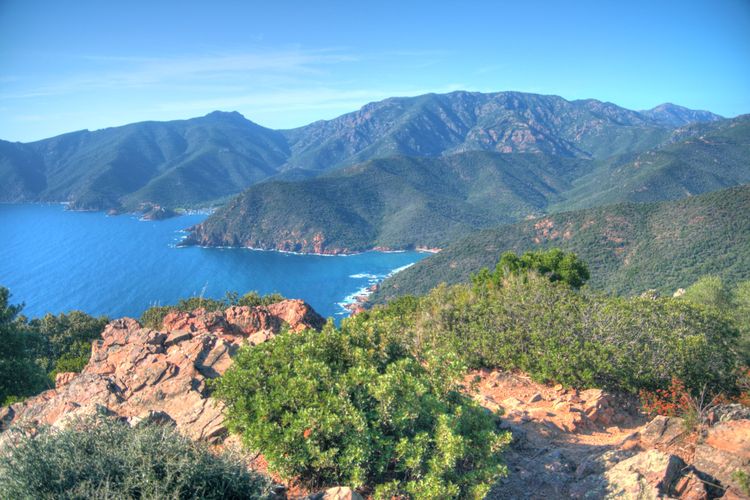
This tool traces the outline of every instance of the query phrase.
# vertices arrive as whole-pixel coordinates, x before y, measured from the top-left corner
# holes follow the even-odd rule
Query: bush
[[[213,456],[205,447],[194,443],[167,426],[140,426],[133,428],[109,418],[101,417],[95,420],[83,421],[74,428],[58,431],[44,430],[34,438],[17,431],[10,438],[12,444],[5,446],[0,454],[0,498],[33,499],[72,499],[95,498],[103,499],[220,498],[236,499],[261,498],[269,485],[265,478],[248,470],[243,462],[228,455]]]
[[[576,289],[580,288],[591,278],[587,265],[571,252],[564,252],[558,248],[552,248],[547,250],[528,251],[519,257],[513,252],[507,252],[503,253],[493,273],[485,269],[474,277],[474,281],[479,284],[484,280],[488,280],[496,285],[500,285],[503,279],[512,275],[525,275],[532,272],[536,274],[544,276],[552,282],[562,282]]]
[[[43,342],[41,336],[29,330],[25,319],[19,315],[23,305],[9,305],[10,294],[7,288],[0,287],[0,405],[7,405],[43,390],[47,387],[47,381],[43,367],[36,363],[35,355],[39,350]]]
[[[739,350],[746,365],[750,365],[750,281],[739,282],[733,287],[729,287],[720,277],[707,275],[701,278],[688,288],[681,299],[706,306],[719,312],[734,322],[740,333]]]
[[[104,317],[95,318],[79,311],[56,315],[48,314],[41,318],[29,320],[20,314],[23,305],[9,305],[10,294],[7,288],[0,287],[0,404],[8,405],[40,392],[53,386],[55,375],[62,371],[80,371],[89,360],[91,351],[91,341],[99,337],[108,320]]]
[[[469,286],[438,287],[420,301],[410,321],[399,327],[396,318],[401,313],[386,307],[347,321],[375,325],[390,325],[382,329],[392,333],[392,338],[418,357],[435,350],[454,352],[471,368],[483,367],[526,371],[539,381],[553,381],[577,387],[602,387],[636,392],[641,389],[654,390],[668,387],[673,377],[681,379],[689,390],[696,393],[706,388],[713,392],[733,391],[739,360],[737,353],[737,331],[731,323],[716,311],[675,299],[622,298],[577,291],[562,282],[553,282],[532,272],[522,275],[508,275],[497,285],[493,282],[479,283]]]
[[[425,363],[420,363],[394,342],[385,341],[379,333],[356,327],[356,323],[338,330],[329,322],[322,332],[284,333],[261,345],[243,348],[234,359],[233,365],[217,382],[215,395],[227,404],[227,423],[232,431],[241,433],[245,444],[263,453],[271,468],[285,477],[298,477],[321,484],[348,484],[356,487],[373,486],[376,498],[389,498],[400,495],[416,498],[482,498],[496,478],[506,471],[500,461],[500,451],[508,441],[507,433],[497,431],[498,418],[455,390],[455,377],[460,371],[454,357],[426,359]]]
[[[96,318],[80,311],[72,311],[66,314],[53,315],[48,313],[44,317],[31,320],[26,327],[28,331],[38,336],[40,340],[36,354],[36,362],[48,374],[50,381],[54,383],[55,375],[60,372],[69,371],[80,372],[90,359],[92,341],[99,338],[108,321],[107,317],[103,316]]]

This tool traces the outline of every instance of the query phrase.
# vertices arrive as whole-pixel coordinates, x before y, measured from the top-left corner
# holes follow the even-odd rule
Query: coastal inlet
[[[222,298],[228,290],[243,293],[252,290],[265,294],[277,292],[287,297],[304,299],[325,317],[343,318],[351,309],[345,305],[353,303],[380,279],[429,255],[422,252],[369,252],[345,256],[300,255],[236,248],[176,247],[184,235],[182,230],[204,220],[206,214],[190,214],[157,221],[143,221],[132,215],[108,216],[101,212],[67,212],[62,205],[20,204],[0,204],[0,269],[0,285],[10,289],[14,303],[25,303],[24,314],[30,317],[79,309],[93,315],[138,317],[150,306],[176,303],[179,299],[194,296]]]

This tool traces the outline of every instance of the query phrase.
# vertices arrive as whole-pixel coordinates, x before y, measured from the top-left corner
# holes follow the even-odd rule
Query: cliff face
[[[210,399],[206,381],[222,374],[231,363],[231,357],[243,343],[257,344],[273,337],[287,324],[292,331],[322,327],[325,320],[301,300],[286,300],[266,307],[232,307],[223,312],[209,312],[199,309],[191,313],[174,312],[165,317],[162,327],[159,331],[144,328],[135,320],[128,318],[118,319],[108,324],[99,340],[93,344],[91,360],[80,374],[64,373],[58,375],[55,388],[23,402],[0,410],[0,428],[22,424],[64,426],[76,417],[99,413],[120,417],[132,423],[145,419],[173,422],[182,433],[190,438],[216,442],[226,435],[220,403]]]

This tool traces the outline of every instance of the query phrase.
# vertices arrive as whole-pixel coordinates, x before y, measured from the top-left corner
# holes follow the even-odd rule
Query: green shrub
[[[591,278],[587,265],[571,252],[564,252],[558,248],[552,248],[547,250],[528,251],[519,257],[513,252],[507,252],[503,253],[493,273],[485,268],[473,277],[473,281],[480,286],[489,282],[499,286],[504,278],[513,275],[524,275],[533,273],[544,276],[552,282],[562,282],[576,289],[580,288]]]
[[[109,319],[103,316],[96,318],[80,311],[72,311],[55,315],[49,313],[41,318],[37,318],[28,322],[27,330],[39,336],[40,340],[36,354],[36,361],[48,375],[53,383],[56,373],[64,371],[72,371],[79,372],[86,364],[90,357],[92,341],[99,338]]]
[[[12,444],[4,447],[0,453],[0,498],[29,499],[164,499],[211,498],[219,499],[262,498],[269,484],[265,478],[248,470],[242,461],[228,455],[214,455],[201,445],[195,444],[167,426],[139,426],[132,428],[113,419],[101,417],[95,420],[84,421],[74,428],[55,432],[44,430],[34,438],[18,432],[11,437]]]
[[[399,327],[396,318],[401,314],[400,307],[394,311],[386,307],[346,321],[376,325],[418,357],[435,350],[456,353],[468,366],[523,370],[540,381],[554,381],[577,387],[602,387],[632,391],[666,388],[674,376],[682,379],[691,391],[698,392],[705,386],[714,391],[732,391],[739,359],[737,352],[737,331],[731,323],[716,311],[671,298],[657,299],[611,297],[586,291],[580,293],[562,282],[552,282],[531,272],[522,276],[510,274],[498,286],[493,282],[477,282],[472,286],[438,287],[420,301],[411,319]]]
[[[33,331],[29,331],[25,318],[19,316],[22,305],[9,305],[10,291],[6,288],[0,287],[0,405],[7,405],[44,390],[48,385],[44,369],[36,361],[36,354],[40,349],[44,339]]]
[[[331,322],[320,332],[286,333],[258,346],[243,348],[234,359],[233,365],[217,382],[215,395],[227,404],[227,423],[232,431],[241,433],[245,444],[263,453],[273,470],[287,477],[298,477],[321,484],[371,485],[379,499],[402,495],[416,498],[482,498],[496,477],[506,472],[500,461],[500,451],[508,440],[507,434],[497,430],[498,418],[455,390],[454,380],[460,370],[454,357],[428,357],[422,364],[394,342],[385,341],[381,335],[355,323],[337,330]]]
[[[65,372],[81,372],[90,360],[92,347],[90,342],[77,341],[69,349],[56,360],[54,368],[49,374],[50,381],[54,383],[57,374]]]
[[[702,277],[687,289],[685,294],[680,298],[684,300],[712,308],[732,320],[740,333],[739,350],[746,365],[750,366],[750,281],[739,282],[733,287],[729,287],[720,277],[708,275]]]
[[[163,320],[169,312],[176,310],[176,306],[152,306],[144,311],[141,316],[139,321],[144,327],[156,330],[162,329]]]

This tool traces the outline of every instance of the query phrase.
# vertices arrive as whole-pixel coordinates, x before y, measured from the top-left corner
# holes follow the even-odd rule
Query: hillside
[[[721,119],[717,115],[667,105],[639,113],[596,100],[568,101],[559,97],[511,92],[491,93],[454,92],[449,94],[387,99],[329,121],[321,121],[292,130],[276,131],[262,127],[235,113],[214,112],[204,117],[166,122],[144,122],[90,132],[83,130],[31,143],[0,142],[0,202],[68,202],[76,209],[137,209],[142,202],[173,208],[219,203],[257,182],[270,178],[297,179],[313,177],[325,171],[383,157],[398,155],[437,157],[468,151],[540,153],[579,158],[597,158],[642,151],[668,140],[674,128],[694,121],[709,122]]]
[[[157,490],[153,498],[176,497],[203,485],[207,497],[258,498],[245,485],[235,493],[205,481],[231,475],[233,470],[196,459],[186,446],[192,439],[202,450],[229,451],[244,470],[273,477],[272,498],[358,498],[387,487],[408,500],[429,497],[409,488],[416,472],[455,480],[469,495],[444,486],[432,498],[719,498],[742,498],[747,485],[737,473],[750,465],[750,412],[741,404],[718,404],[694,417],[692,407],[677,405],[678,416],[650,415],[648,404],[637,402],[636,389],[661,387],[689,375],[690,388],[732,387],[737,345],[729,322],[719,314],[683,300],[609,297],[575,290],[538,276],[517,277],[500,286],[476,290],[469,287],[439,288],[420,300],[406,301],[344,320],[339,327],[327,323],[300,299],[207,310],[155,308],[164,312],[141,324],[132,318],[115,319],[103,327],[75,370],[56,373],[54,387],[0,409],[0,495],[4,498],[82,497],[91,490],[126,498]],[[418,452],[406,473],[398,468],[378,468],[380,456],[390,465],[415,448]],[[434,473],[435,457],[444,458],[444,443],[453,444],[447,465]],[[10,326],[19,309],[11,307],[0,326]],[[364,449],[355,467],[350,464],[353,448]],[[610,349],[636,342],[639,349]],[[8,338],[28,337],[30,332],[16,332]],[[144,440],[144,431],[161,438]],[[290,457],[295,469],[284,467]]]
[[[192,230],[188,243],[216,246],[225,245],[304,252],[329,253],[354,252],[374,248],[408,248],[416,245],[439,246],[476,229],[514,221],[527,216],[544,212],[549,203],[560,199],[560,193],[570,187],[570,181],[591,166],[589,161],[534,154],[503,154],[484,152],[467,152],[440,158],[397,157],[371,161],[319,177],[298,182],[266,182],[253,186]]]
[[[290,171],[289,181],[264,183],[253,186],[193,230],[189,243],[213,246],[247,246],[257,248],[324,253],[343,253],[378,248],[401,249],[419,247],[439,247],[474,230],[515,222],[540,214],[624,202],[650,202],[675,199],[750,182],[750,116],[676,129],[662,148],[595,160],[537,153],[512,153],[466,152],[438,158],[394,157],[371,161],[306,180],[300,171]]]
[[[551,208],[556,211],[590,207],[623,202],[651,202],[676,199],[750,182],[750,115],[743,115],[733,119],[709,123],[694,124],[676,129],[666,144],[661,147],[633,155],[613,158],[599,162],[597,167],[574,182],[574,188],[565,194],[567,200]]]
[[[405,294],[423,294],[441,282],[454,283],[468,281],[470,275],[483,267],[494,267],[501,253],[510,250],[520,252],[535,248],[556,246],[577,253],[591,268],[593,288],[621,293],[636,293],[653,288],[668,293],[691,284],[704,274],[719,274],[730,283],[750,278],[750,184],[676,201],[647,204],[632,203],[561,213],[480,232],[455,242],[439,253],[384,281],[371,299],[377,303]]]
[[[0,202],[40,201],[69,201],[76,209],[135,209],[142,201],[173,207],[203,204],[238,192],[253,183],[273,175],[287,157],[286,142],[278,133],[250,122],[237,113],[214,112],[204,117],[170,122],[145,122],[91,132],[81,131],[27,144],[0,141],[0,175],[4,180],[0,193]]]

